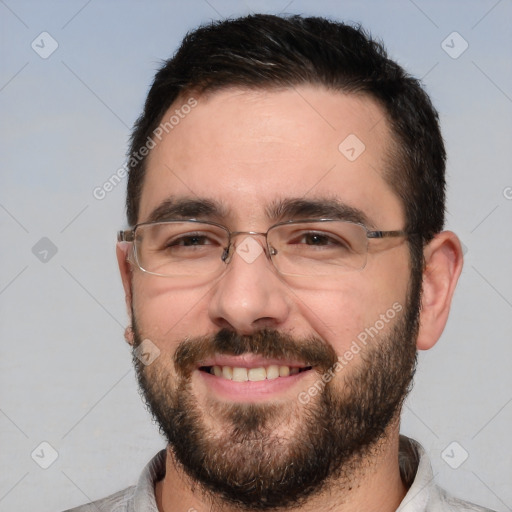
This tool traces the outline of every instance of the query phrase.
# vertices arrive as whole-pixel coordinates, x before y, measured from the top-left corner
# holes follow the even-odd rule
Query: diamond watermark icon
[[[148,339],[144,339],[138,347],[134,351],[134,355],[146,366],[150,365],[158,358],[160,354],[160,350],[152,341]]]
[[[469,455],[467,451],[457,442],[453,441],[443,450],[441,454],[441,458],[453,469],[458,469],[467,459]]]
[[[455,31],[450,34],[442,41],[441,46],[444,51],[453,59],[457,59],[466,51],[469,46],[468,42],[464,39],[460,33]]]
[[[48,59],[57,49],[59,45],[58,42],[47,32],[45,31],[40,34],[32,41],[31,46],[34,51],[43,59]]]
[[[39,465],[43,469],[47,469],[58,459],[58,453],[49,442],[43,441],[32,451],[31,456],[35,463]]]
[[[338,149],[349,161],[353,162],[364,152],[366,148],[364,143],[354,134],[350,134],[339,144]]]
[[[57,246],[47,237],[42,237],[32,248],[32,252],[42,263],[46,263],[50,261],[57,252],[58,250]]]
[[[236,251],[241,258],[247,263],[253,263],[263,251],[262,247],[253,237],[247,236],[237,247]]]

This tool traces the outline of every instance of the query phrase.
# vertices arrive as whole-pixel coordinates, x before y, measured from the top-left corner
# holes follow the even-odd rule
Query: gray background
[[[512,375],[511,312],[512,176],[510,171],[512,119],[511,0],[451,1],[400,0],[388,1],[193,0],[189,2],[33,1],[0,0],[0,44],[1,174],[0,197],[1,253],[0,277],[1,337],[0,382],[0,511],[56,511],[107,495],[135,482],[143,466],[164,443],[140,401],[123,330],[128,321],[114,255],[116,230],[125,225],[123,207],[125,180],[99,201],[92,193],[123,165],[129,129],[139,112],[160,59],[169,57],[186,31],[202,22],[256,11],[318,14],[361,23],[383,39],[393,57],[422,80],[440,112],[449,155],[448,227],[459,233],[468,253],[446,331],[435,349],[421,354],[415,389],[406,404],[401,431],[420,440],[430,454],[437,480],[452,493],[501,511],[512,510]],[[39,55],[52,48],[45,30],[58,44],[57,50],[45,60]],[[52,465],[52,449],[39,443],[48,442],[59,455]],[[467,50],[454,59],[466,42]]]

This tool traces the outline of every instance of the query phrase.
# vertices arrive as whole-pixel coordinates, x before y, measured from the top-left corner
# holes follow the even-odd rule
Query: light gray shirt
[[[401,476],[409,489],[396,512],[493,512],[487,509],[451,496],[441,488],[435,484],[433,473],[429,458],[422,446],[414,440],[404,436],[400,436],[400,444],[399,459]],[[155,493],[155,483],[165,476],[165,469],[166,451],[162,450],[147,464],[142,473],[137,484],[101,500],[71,509],[65,512],[159,512],[156,504]]]

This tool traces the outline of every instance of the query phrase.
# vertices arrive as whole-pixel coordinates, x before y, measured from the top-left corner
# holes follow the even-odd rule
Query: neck
[[[301,506],[293,509],[298,512],[311,512],[320,510],[328,512],[368,512],[376,510],[380,512],[395,512],[408,490],[402,481],[398,462],[399,440],[399,421],[389,427],[388,433],[378,444],[370,457],[362,461],[350,476],[344,475],[342,480],[334,479],[328,483],[322,492],[314,496]],[[169,512],[173,510],[181,510],[193,512],[232,512],[239,511],[241,508],[216,500],[212,501],[201,490],[199,484],[192,482],[175,462],[170,447],[168,447],[166,461],[166,474],[163,480],[156,483],[155,492],[159,512]]]

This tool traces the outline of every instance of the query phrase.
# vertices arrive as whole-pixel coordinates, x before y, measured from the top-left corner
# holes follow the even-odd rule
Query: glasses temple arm
[[[117,234],[117,241],[120,242],[133,242],[135,237],[134,234],[134,230],[126,230],[124,231],[119,231]]]
[[[367,238],[384,238],[393,237],[408,236],[411,234],[406,231],[402,230],[395,230],[391,231],[368,231],[367,234]]]

